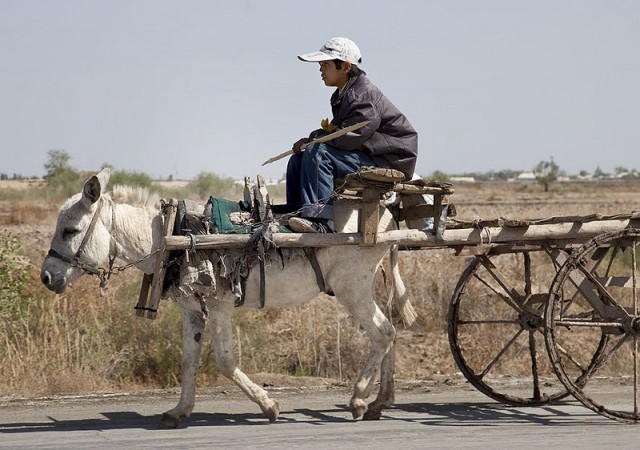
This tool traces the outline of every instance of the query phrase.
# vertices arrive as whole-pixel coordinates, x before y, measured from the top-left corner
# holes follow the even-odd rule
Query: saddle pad
[[[230,213],[238,213],[242,211],[247,211],[247,209],[242,207],[240,202],[215,197],[211,196],[208,203],[211,205],[211,219],[214,232],[225,234],[249,234],[253,232],[251,226],[244,226],[235,224],[230,221]]]

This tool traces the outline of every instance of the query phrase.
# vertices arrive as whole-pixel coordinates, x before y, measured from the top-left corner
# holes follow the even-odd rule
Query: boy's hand
[[[295,154],[301,154],[302,151],[301,148],[303,145],[311,141],[311,139],[309,138],[302,138],[293,144],[292,149]]]

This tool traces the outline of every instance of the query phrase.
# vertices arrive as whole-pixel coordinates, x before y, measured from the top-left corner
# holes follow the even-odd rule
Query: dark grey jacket
[[[331,97],[331,104],[333,116],[332,123],[341,128],[364,121],[369,120],[369,125],[328,142],[328,144],[340,149],[351,150],[359,149],[367,151],[372,155],[375,162],[381,167],[396,169],[402,171],[407,179],[411,179],[415,168],[418,150],[417,143],[417,133],[408,120],[381,92],[366,76],[363,74],[350,80],[340,96],[337,89]]]

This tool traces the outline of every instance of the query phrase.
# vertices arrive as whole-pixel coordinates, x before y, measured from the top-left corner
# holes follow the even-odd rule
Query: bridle
[[[115,237],[117,233],[115,212],[115,208],[112,202],[111,206],[112,216],[112,224],[110,234],[111,238],[108,259],[108,269],[87,263],[81,260],[84,254],[89,239],[93,233],[98,222],[103,205],[107,200],[101,197],[90,223],[77,251],[73,257],[69,257],[61,254],[51,247],[46,255],[53,257],[81,270],[86,274],[98,276],[100,280],[100,288],[102,293],[106,287],[108,281],[112,274],[122,272],[157,254],[162,248],[161,246],[156,250],[135,261],[130,262],[122,266],[114,266],[114,262],[117,256],[117,245]]]
[[[98,276],[100,280],[100,286],[101,290],[105,288],[108,280],[115,271],[113,265],[117,255],[117,247],[115,239],[116,230],[115,209],[112,204],[112,225],[110,246],[108,260],[108,270],[92,264],[87,263],[81,260],[84,254],[89,239],[93,233],[98,222],[103,205],[106,201],[101,197],[90,223],[77,251],[73,257],[69,257],[61,254],[52,248],[50,248],[47,254],[68,264],[79,269],[88,274]],[[135,264],[130,264],[123,268],[115,268],[121,271]]]

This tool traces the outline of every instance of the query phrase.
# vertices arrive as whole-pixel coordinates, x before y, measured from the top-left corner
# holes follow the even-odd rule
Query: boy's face
[[[321,77],[326,86],[342,88],[348,82],[348,73],[351,67],[350,62],[343,62],[340,69],[337,69],[335,62],[333,60],[323,61],[319,62]]]

